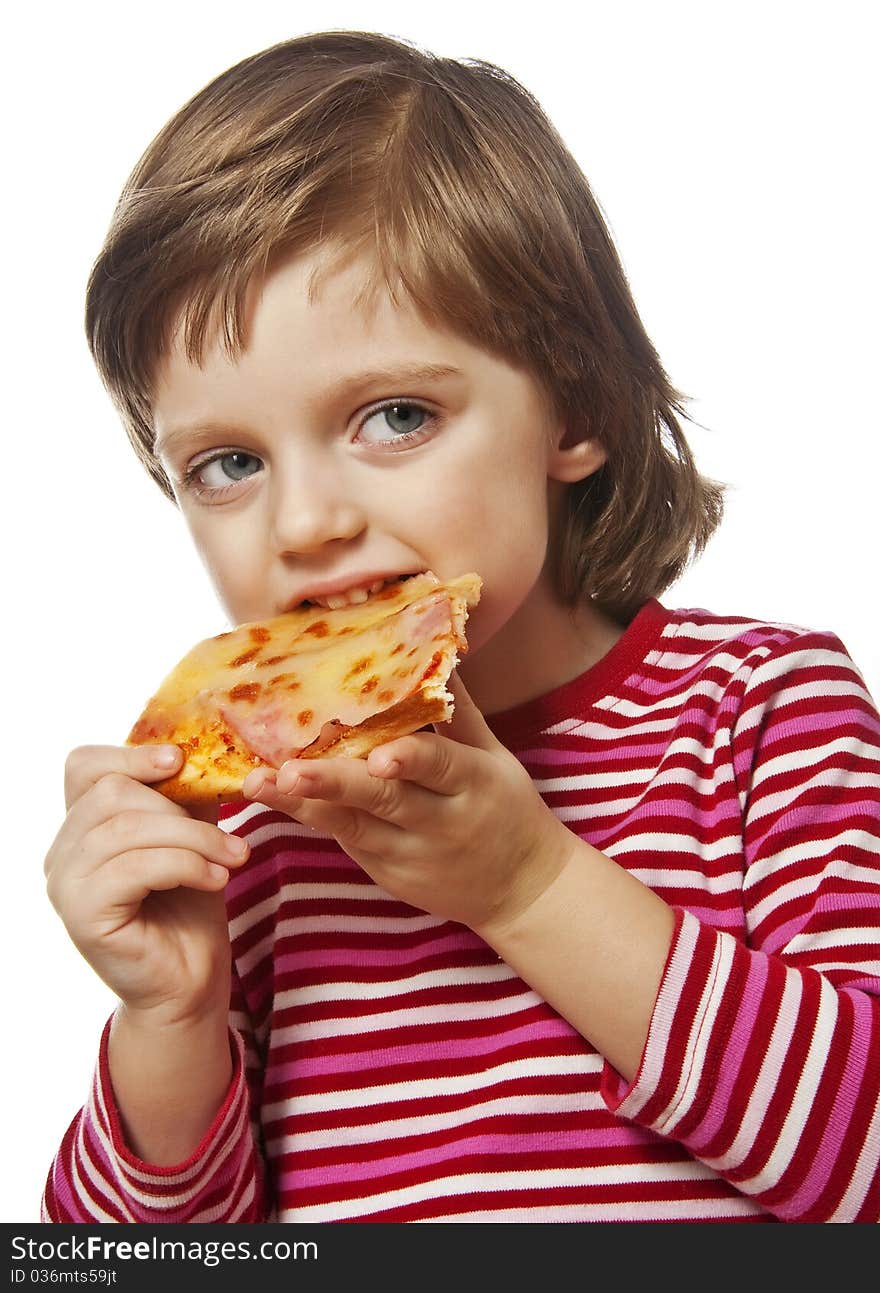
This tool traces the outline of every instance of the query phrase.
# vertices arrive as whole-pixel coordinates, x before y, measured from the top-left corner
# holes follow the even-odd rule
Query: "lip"
[[[368,588],[376,582],[396,580],[409,575],[424,573],[420,571],[404,571],[394,570],[357,573],[340,576],[334,580],[319,581],[305,586],[283,607],[285,613],[299,608],[304,601],[344,594],[356,588]]]

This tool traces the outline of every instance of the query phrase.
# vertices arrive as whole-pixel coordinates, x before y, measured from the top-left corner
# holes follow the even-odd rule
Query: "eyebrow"
[[[403,364],[395,367],[367,370],[343,378],[328,387],[322,396],[328,403],[334,403],[354,396],[365,387],[381,384],[392,386],[408,383],[418,384],[434,382],[453,377],[462,377],[462,370],[449,365],[433,364]],[[181,424],[156,437],[152,450],[158,457],[179,442],[202,432],[234,434],[234,427],[224,430],[212,421],[198,421],[190,424]]]

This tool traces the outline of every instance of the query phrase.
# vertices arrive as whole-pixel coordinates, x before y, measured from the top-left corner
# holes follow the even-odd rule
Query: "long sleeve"
[[[630,1086],[606,1065],[602,1088],[607,1105],[619,1115],[684,1144],[690,1153],[778,1218],[794,1222],[880,1220],[880,717],[864,682],[838,638],[815,632],[767,650],[764,657],[729,694],[739,702],[730,730],[730,764],[742,815],[744,941],[681,908],[639,1072]]]
[[[259,1222],[267,1219],[266,1175],[252,1109],[258,1107],[257,1093],[262,1067],[257,1058],[255,1041],[238,980],[234,974],[230,1018],[230,1040],[235,1068],[223,1104],[199,1146],[184,1162],[169,1166],[150,1165],[136,1156],[125,1143],[109,1073],[107,1050],[111,1020],[105,1025],[89,1099],[70,1124],[49,1172],[42,1202],[41,1219],[46,1222],[142,1222],[153,1223],[210,1222]]]

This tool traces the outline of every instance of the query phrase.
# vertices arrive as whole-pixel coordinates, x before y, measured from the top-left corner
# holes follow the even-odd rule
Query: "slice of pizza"
[[[331,610],[307,604],[272,619],[243,625],[197,644],[164,680],[127,737],[127,745],[170,743],[182,747],[186,760],[179,773],[153,786],[177,803],[200,804],[239,794],[244,778],[254,766],[278,767],[288,758],[365,757],[373,747],[452,716],[454,699],[445,686],[461,655],[467,651],[465,628],[469,607],[478,604],[482,580],[472,573],[445,582],[428,573],[396,580],[362,602]]]

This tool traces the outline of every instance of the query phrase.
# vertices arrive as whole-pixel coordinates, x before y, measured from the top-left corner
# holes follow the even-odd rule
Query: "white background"
[[[2,905],[4,1028],[0,1221],[34,1221],[45,1176],[64,1129],[86,1096],[99,1036],[114,999],[74,949],[45,896],[41,861],[62,819],[62,763],[71,746],[121,740],[160,677],[192,643],[226,624],[176,513],[138,465],[92,368],[81,325],[85,281],[124,179],[153,135],[197,89],[240,58],[295,34],[345,26],[402,36],[445,56],[485,58],[509,70],[537,95],[590,179],[623,257],[637,304],[674,384],[693,397],[691,439],[701,470],[731,484],[727,516],[702,559],[661,600],[668,606],[692,606],[831,629],[842,638],[876,698],[880,698],[880,618],[877,611],[878,328],[877,11],[872,1],[708,3],[544,0],[536,6],[484,3],[191,3],[105,4],[17,6],[4,31],[4,441],[8,471],[4,492],[3,774],[7,900]]]

